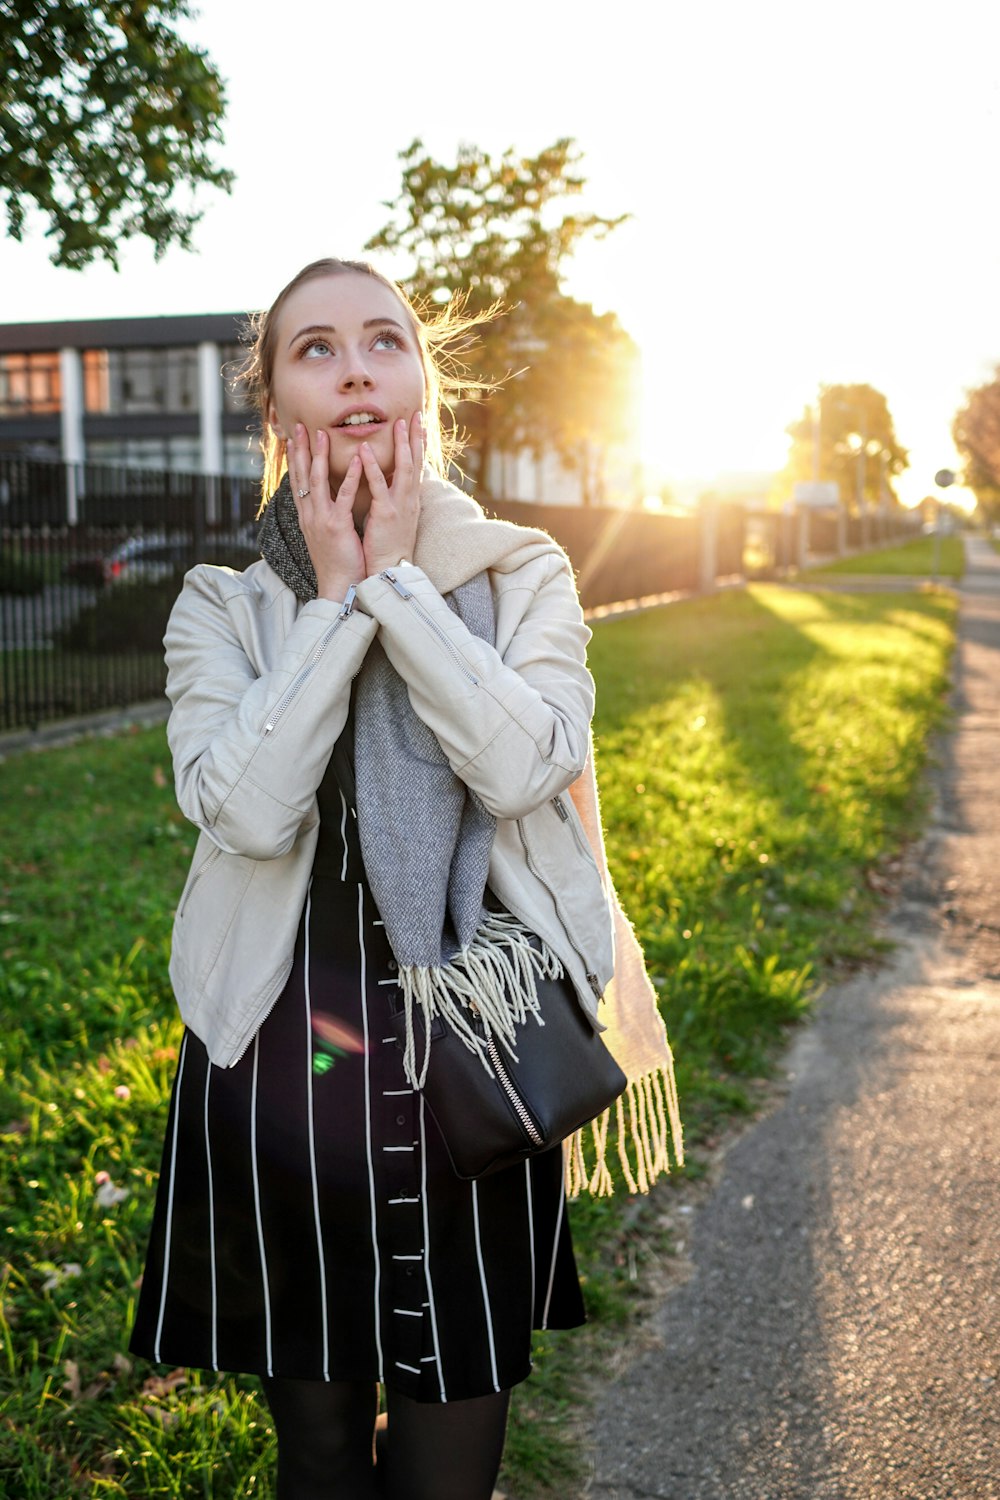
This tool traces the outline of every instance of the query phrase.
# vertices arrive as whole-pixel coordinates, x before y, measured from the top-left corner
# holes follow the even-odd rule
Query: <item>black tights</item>
[[[373,1442],[378,1388],[366,1383],[264,1378],[262,1383],[278,1436],[277,1500],[490,1500],[502,1456],[510,1391],[446,1404],[421,1403],[387,1389],[388,1430],[378,1445],[378,1465],[374,1464]]]

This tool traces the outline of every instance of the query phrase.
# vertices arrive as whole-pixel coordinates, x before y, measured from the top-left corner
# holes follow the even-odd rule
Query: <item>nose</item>
[[[375,382],[361,349],[353,349],[341,372],[341,389],[348,391],[368,390],[374,387]]]

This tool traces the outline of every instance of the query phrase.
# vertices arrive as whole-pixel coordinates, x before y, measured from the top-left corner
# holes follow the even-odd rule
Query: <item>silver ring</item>
[[[297,494],[300,499],[306,498],[310,493],[310,489],[298,489]]]

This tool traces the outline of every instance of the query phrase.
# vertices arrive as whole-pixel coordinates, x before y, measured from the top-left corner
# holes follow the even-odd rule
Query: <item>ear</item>
[[[267,414],[267,423],[276,438],[282,441],[287,441],[287,437],[282,424],[275,404],[271,401],[268,405]]]

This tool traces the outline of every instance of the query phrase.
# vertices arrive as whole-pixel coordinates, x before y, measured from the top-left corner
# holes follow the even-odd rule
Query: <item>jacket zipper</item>
[[[356,589],[351,586],[336,619],[318,642],[304,666],[276,705],[263,729],[264,736],[272,733],[288,706],[303,684],[313,672],[325,651],[333,635],[353,611]]]
[[[590,861],[597,869],[597,863],[592,850],[581,836],[577,822],[574,820],[561,795],[557,795],[550,800],[557,814],[562,822],[570,825],[571,832],[578,849],[583,857]]]
[[[219,847],[215,846],[208,853],[197,870],[192,875],[190,883],[183,895],[183,902],[177,906],[176,917],[181,919],[189,904],[195,887],[207,871],[217,860],[222,851]]]
[[[518,818],[517,823],[519,836],[529,868],[542,885],[548,890],[565,933],[569,936],[570,930],[555,894],[551,887],[540,874],[532,858],[524,832],[522,821]],[[573,950],[584,966],[586,978],[593,994],[599,1002],[603,997],[603,992],[596,974],[587,968],[585,958],[577,946],[572,943]],[[562,815],[568,821],[568,814],[563,806]]]
[[[378,575],[390,584],[399,597],[412,603],[424,624],[433,631],[446,648],[465,677],[474,685],[479,686],[479,681],[449,638],[412,592],[408,590],[392,569],[386,569]]]
[[[476,1003],[472,1001],[468,1007],[478,1019],[483,1028],[488,1055],[498,1080],[513,1107],[519,1121],[532,1145],[539,1146],[544,1145],[543,1138],[537,1129],[504,1064],[488,1023],[482,1016]]]

